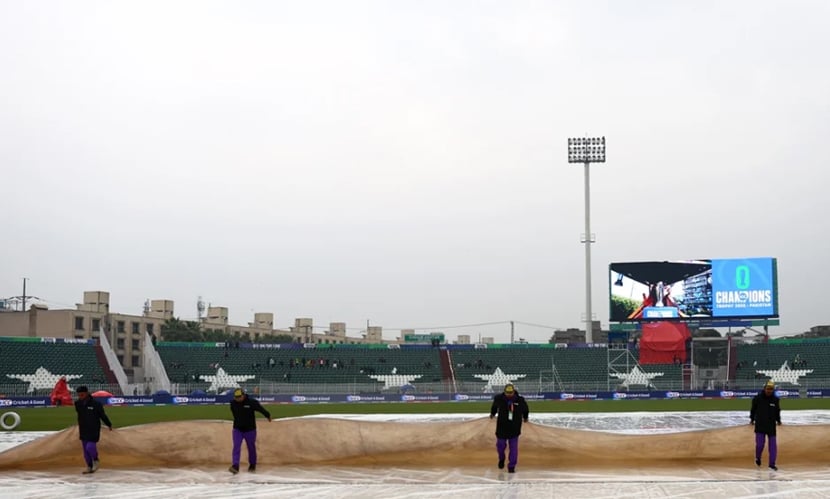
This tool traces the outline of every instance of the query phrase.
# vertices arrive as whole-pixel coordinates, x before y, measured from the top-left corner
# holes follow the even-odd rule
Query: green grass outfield
[[[668,400],[573,401],[529,401],[531,413],[538,412],[625,412],[648,411],[746,411],[748,417],[750,399],[727,399],[693,400],[672,399]],[[413,403],[343,403],[321,404],[265,404],[274,418],[292,417],[317,414],[396,414],[479,413],[485,416],[489,413],[490,402],[461,402]],[[119,406],[107,407],[106,411],[116,428],[156,422],[205,419],[212,420],[220,419],[231,420],[228,405],[167,406]],[[13,410],[21,416],[21,423],[15,431],[41,431],[60,430],[75,424],[75,412],[73,407],[51,407],[47,408],[0,408],[0,414]],[[830,398],[817,399],[782,399],[782,410],[830,410]]]

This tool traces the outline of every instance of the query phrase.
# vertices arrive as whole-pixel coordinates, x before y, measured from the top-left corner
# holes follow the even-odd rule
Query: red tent
[[[109,392],[102,390],[100,390],[93,393],[92,392],[92,397],[112,397],[113,395]]]
[[[686,342],[691,336],[686,323],[661,321],[659,322],[647,322],[642,324],[642,335],[639,348],[639,364],[669,364],[686,361]]]

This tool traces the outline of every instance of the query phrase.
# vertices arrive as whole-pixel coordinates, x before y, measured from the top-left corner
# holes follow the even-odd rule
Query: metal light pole
[[[27,303],[26,286],[27,280],[29,280],[29,278],[23,277],[23,285],[22,306],[22,311],[26,312],[26,301]]]
[[[586,299],[585,308],[586,342],[593,343],[592,330],[593,326],[591,272],[591,244],[595,242],[594,236],[591,232],[590,223],[590,177],[589,168],[591,163],[605,163],[606,151],[605,137],[568,138],[568,163],[584,163],[585,215],[585,232],[582,238],[581,242],[585,244],[585,285]]]

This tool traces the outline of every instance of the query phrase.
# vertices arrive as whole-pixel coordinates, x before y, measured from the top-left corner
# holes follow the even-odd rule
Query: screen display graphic
[[[610,321],[615,322],[657,320],[672,320],[756,318],[777,317],[777,271],[776,260],[772,258],[746,258],[742,259],[724,259],[611,263],[610,268]]]

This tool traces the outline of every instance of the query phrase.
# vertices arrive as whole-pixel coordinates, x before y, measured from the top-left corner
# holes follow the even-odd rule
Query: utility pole
[[[23,284],[22,305],[22,311],[26,312],[26,298],[27,300],[26,291],[26,285],[28,278],[24,277],[23,280]]]
[[[510,342],[511,344],[514,343],[514,321],[511,320],[510,323]]]

